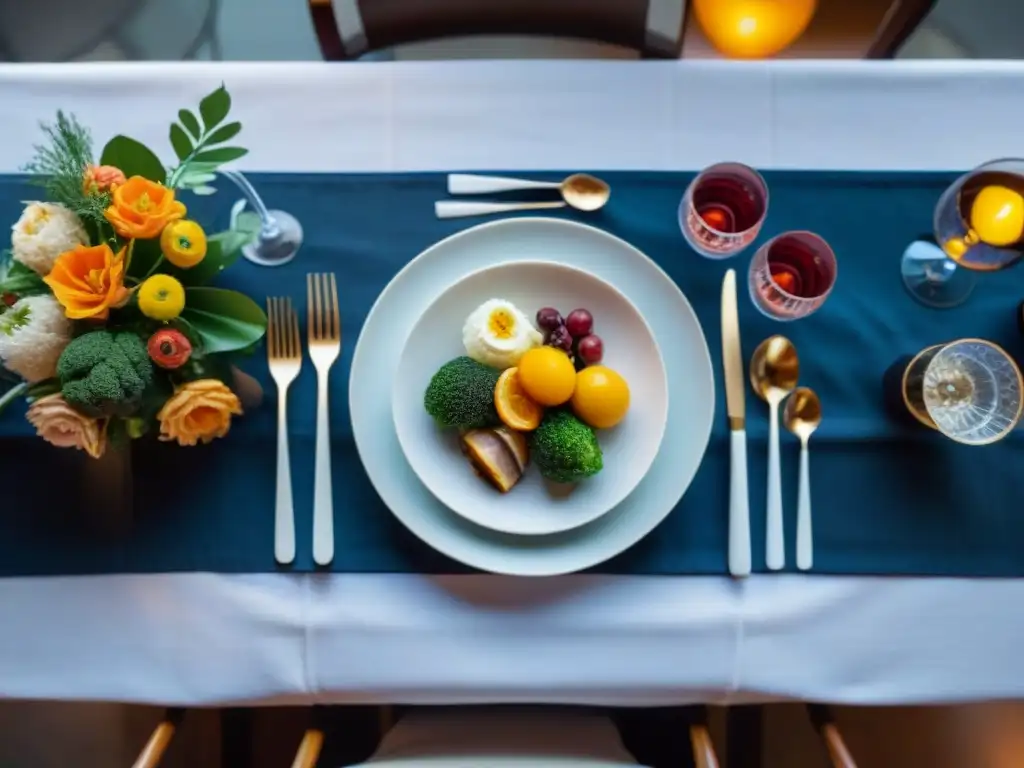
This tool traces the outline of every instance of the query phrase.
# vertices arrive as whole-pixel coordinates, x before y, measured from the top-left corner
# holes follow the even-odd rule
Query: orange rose
[[[174,190],[139,176],[133,176],[124,183],[114,187],[110,205],[105,212],[106,219],[110,222],[117,234],[124,238],[152,239],[158,237],[168,223],[182,218],[186,212],[185,205],[175,199]]]
[[[129,300],[130,292],[123,286],[125,263],[125,248],[115,254],[107,244],[92,247],[79,246],[58,256],[51,271],[44,279],[56,298],[64,308],[66,316],[71,319],[90,319],[103,320],[107,318],[111,307],[120,307]]]
[[[199,442],[208,443],[227,434],[231,425],[231,418],[242,413],[241,401],[221,380],[203,379],[186,382],[179,387],[158,413],[157,418],[160,423],[160,439],[166,441],[176,441],[182,446],[194,446]]]
[[[124,173],[116,167],[107,165],[87,165],[85,171],[83,179],[83,193],[88,194],[95,194],[111,190],[118,185],[124,184],[126,180]]]

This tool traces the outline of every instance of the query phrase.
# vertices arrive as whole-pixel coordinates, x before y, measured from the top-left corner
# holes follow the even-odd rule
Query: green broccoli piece
[[[445,363],[432,377],[424,396],[424,408],[441,426],[465,429],[497,426],[501,423],[494,405],[494,391],[501,372],[477,362],[467,356],[462,356]]]
[[[129,416],[138,408],[143,393],[153,380],[154,371],[144,341],[133,332],[98,330],[87,333],[72,340],[62,352],[57,365],[57,375],[61,383],[61,392],[67,403],[85,415],[96,417]]]
[[[594,430],[582,422],[567,410],[551,410],[546,413],[538,429],[533,432],[531,443],[531,456],[543,477],[555,482],[573,483],[596,474],[603,469],[603,455]]]

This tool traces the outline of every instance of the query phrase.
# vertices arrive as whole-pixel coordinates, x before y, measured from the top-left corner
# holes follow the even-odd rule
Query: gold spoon
[[[766,554],[766,564],[770,570],[781,570],[785,564],[784,532],[782,508],[781,475],[779,452],[778,408],[781,402],[797,385],[799,370],[799,362],[796,350],[791,341],[781,335],[774,335],[763,341],[756,349],[750,362],[750,378],[753,389],[769,405],[770,415],[768,458]]]
[[[563,199],[563,203],[526,204],[498,203],[492,205],[543,205],[550,207],[567,204],[575,209],[583,211],[595,211],[603,207],[609,200],[611,191],[607,183],[591,175],[583,173],[577,173],[569,176],[560,182],[535,181],[515,178],[469,174],[449,174],[448,179],[448,193],[453,194],[485,194],[521,190],[556,189]]]
[[[799,387],[792,394],[787,401],[784,413],[784,420],[786,428],[800,439],[801,443],[798,506],[796,563],[800,570],[808,570],[812,567],[813,557],[813,548],[810,495],[808,440],[820,423],[822,416],[820,401],[815,392],[809,388]]]
[[[579,173],[569,176],[559,184],[559,191],[563,198],[571,207],[584,211],[595,211],[603,207],[609,200],[611,191],[609,185],[602,180],[588,174]]]

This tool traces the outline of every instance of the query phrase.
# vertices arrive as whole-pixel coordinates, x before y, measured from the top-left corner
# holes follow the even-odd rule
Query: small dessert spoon
[[[819,426],[822,416],[820,401],[815,392],[809,388],[799,386],[787,400],[784,415],[785,427],[800,439],[801,443],[799,478],[796,561],[799,570],[810,570],[813,562],[813,551],[808,442],[811,435]]]

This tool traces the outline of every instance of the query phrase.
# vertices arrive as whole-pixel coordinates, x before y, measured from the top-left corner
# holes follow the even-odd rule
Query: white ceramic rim
[[[531,217],[497,220],[455,233],[431,246],[407,264],[384,289],[368,314],[354,351],[349,382],[349,401],[355,445],[366,472],[385,505],[415,536],[448,557],[481,570],[519,576],[551,576],[587,569],[616,556],[641,540],[671,512],[690,485],[707,450],[715,409],[715,386],[710,354],[699,320],[685,296],[663,270],[634,246],[600,229],[564,219]],[[382,431],[370,403],[383,395],[382,410],[390,409],[390,386],[380,387],[367,378],[360,385],[359,370],[373,366],[374,355],[383,354],[385,363],[397,367],[397,358],[385,344],[369,337],[368,328],[381,335],[381,341],[409,331],[423,308],[405,307],[408,319],[399,324],[395,312],[385,319],[383,309],[401,284],[423,271],[457,239],[501,235],[507,230],[521,227],[600,240],[614,248],[623,259],[630,261],[626,274],[647,284],[620,291],[631,298],[651,324],[654,313],[671,309],[677,314],[659,331],[661,320],[651,325],[663,354],[669,382],[683,378],[706,394],[707,408],[699,419],[688,413],[681,420],[678,407],[669,407],[669,428],[675,418],[678,430],[667,429],[658,457],[645,479],[624,503],[587,526],[547,537],[513,537],[471,525],[436,501],[401,460],[401,450],[391,429]],[[696,351],[686,360],[675,359],[676,344],[665,344],[679,335],[679,313],[695,327]],[[443,278],[447,284],[474,269],[468,268]],[[442,261],[433,272],[435,280],[446,268],[458,268]],[[680,246],[680,258],[689,257],[689,252]],[[688,456],[684,444],[687,438],[691,441]],[[655,307],[656,299],[664,299],[661,307]]]
[[[656,336],[637,306],[612,283],[585,270],[562,262],[540,259],[524,260],[507,260],[474,270],[451,283],[434,297],[414,324],[403,343],[399,356],[401,360],[424,314],[432,309],[448,293],[462,283],[479,277],[485,273],[516,266],[543,267],[570,273],[597,282],[614,295],[633,313],[652,341],[661,375],[659,383],[665,406],[656,440],[645,444],[645,448],[651,445],[649,459],[645,459],[641,477],[634,483],[621,489],[606,502],[596,505],[587,516],[573,520],[568,524],[556,524],[557,518],[552,516],[553,525],[542,530],[527,531],[510,528],[498,528],[483,521],[492,515],[484,514],[477,517],[476,513],[455,507],[445,501],[447,495],[438,482],[417,473],[417,477],[431,493],[454,513],[481,527],[507,534],[521,536],[549,535],[581,527],[604,515],[627,498],[642,480],[654,461],[664,438],[670,394],[664,360]],[[404,458],[409,463],[409,452],[395,416],[394,426]],[[391,385],[392,403],[398,395],[399,385],[396,379]],[[395,410],[392,404],[392,413],[394,418]]]

